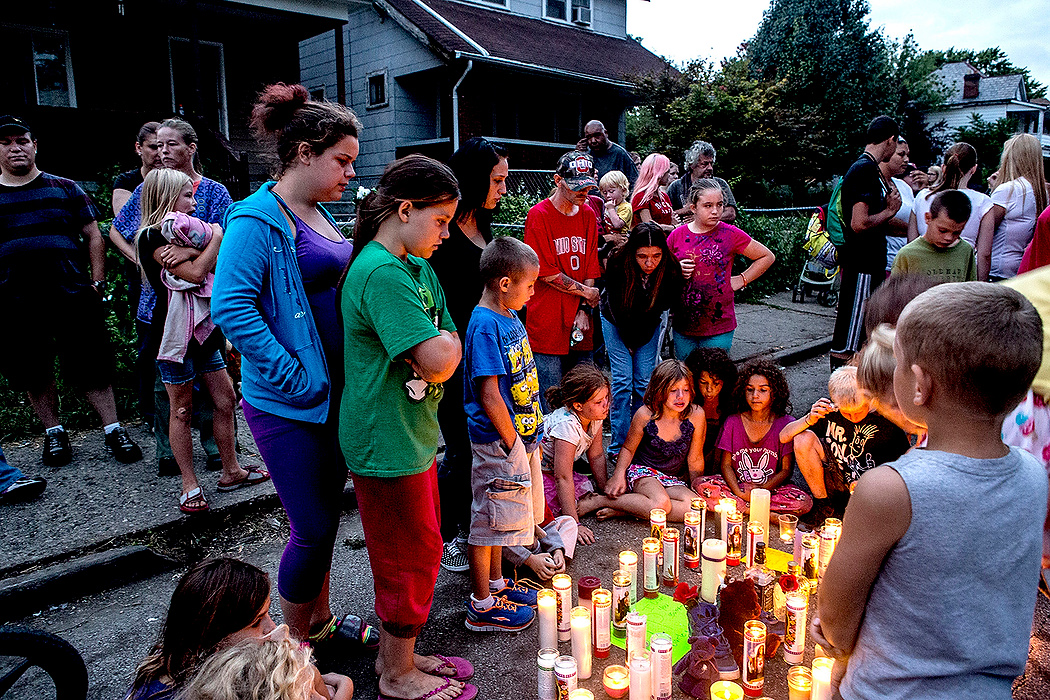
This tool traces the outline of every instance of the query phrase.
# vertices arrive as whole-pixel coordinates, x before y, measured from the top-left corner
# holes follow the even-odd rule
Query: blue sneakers
[[[493,631],[517,632],[526,628],[532,623],[535,617],[535,612],[526,605],[518,605],[502,597],[496,596],[494,606],[484,611],[478,611],[472,599],[468,600],[467,607],[467,615],[465,623],[467,629],[480,632]]]
[[[497,598],[503,597],[510,602],[519,605],[528,606],[532,608],[537,608],[537,590],[525,586],[517,583],[512,582],[501,590],[491,592],[491,594]]]

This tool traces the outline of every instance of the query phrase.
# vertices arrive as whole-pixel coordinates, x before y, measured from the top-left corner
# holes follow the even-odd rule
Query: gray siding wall
[[[592,14],[592,23],[589,28],[596,32],[622,38],[626,36],[626,0],[591,0]],[[516,14],[532,17],[544,18],[545,0],[506,0],[507,5],[503,6],[483,0],[461,0],[482,6],[508,10]],[[567,5],[571,8],[572,0],[565,0]]]

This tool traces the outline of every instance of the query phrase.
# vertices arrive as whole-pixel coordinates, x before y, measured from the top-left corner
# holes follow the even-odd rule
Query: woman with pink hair
[[[632,212],[636,222],[656,222],[667,234],[673,230],[673,207],[667,194],[661,187],[666,187],[672,180],[669,159],[660,153],[652,153],[643,161],[631,200]]]

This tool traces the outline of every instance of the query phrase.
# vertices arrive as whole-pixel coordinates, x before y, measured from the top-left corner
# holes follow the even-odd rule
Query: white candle
[[[812,673],[811,700],[832,700],[831,676],[832,672],[833,660],[826,657],[818,657],[813,659],[812,666]]]
[[[619,553],[619,570],[627,571],[630,575],[630,604],[632,605],[638,600],[637,587],[637,568],[638,556],[633,550],[626,550]]]
[[[572,655],[576,660],[579,679],[587,679],[591,677],[592,655],[591,630],[591,615],[589,610],[581,605],[573,608],[570,615],[571,620],[571,645]]]
[[[629,660],[630,677],[629,682],[629,700],[651,700],[651,671],[649,655],[647,651],[640,651],[633,655]]]
[[[716,508],[720,514],[720,536],[723,541],[727,541],[727,520],[729,513],[735,509],[735,502],[732,498],[724,497],[719,500],[719,504]]]
[[[552,589],[543,589],[537,592],[537,611],[539,619],[539,645],[540,649],[557,648],[558,644],[557,623],[557,595]]]
[[[701,560],[701,595],[704,601],[711,603],[716,603],[718,590],[724,579],[726,571],[726,544],[723,540],[710,539],[703,541]]]
[[[754,488],[750,494],[750,513],[749,520],[761,522],[763,529],[763,541],[769,544],[769,524],[770,502],[771,495],[769,490],[759,488]]]

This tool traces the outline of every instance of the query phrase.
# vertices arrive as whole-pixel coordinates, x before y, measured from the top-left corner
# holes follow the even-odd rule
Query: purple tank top
[[[305,289],[317,328],[320,334],[330,373],[342,373],[343,330],[339,321],[337,305],[337,285],[340,277],[349,263],[352,251],[352,243],[345,239],[333,241],[315,231],[298,217],[294,217],[296,225],[296,254]]]

